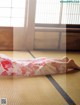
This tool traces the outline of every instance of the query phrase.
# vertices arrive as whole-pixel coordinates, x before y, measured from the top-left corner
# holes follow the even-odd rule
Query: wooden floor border
[[[50,82],[57,90],[65,100],[68,104],[69,105],[76,105],[76,104],[71,98],[61,87],[55,80],[56,79],[53,79],[51,75],[47,75],[46,77]],[[29,54],[34,58],[37,58],[32,54],[29,50]]]

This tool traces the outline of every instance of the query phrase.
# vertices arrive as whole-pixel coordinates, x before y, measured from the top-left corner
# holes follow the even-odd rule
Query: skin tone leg
[[[64,61],[67,62],[69,61],[69,58],[65,56],[65,57],[62,58],[63,63]]]
[[[68,69],[73,69],[80,70],[80,66],[79,66],[75,63],[73,59],[69,59],[68,57],[64,57],[61,59],[53,59],[54,61],[62,65],[63,63],[65,67],[66,65],[66,71],[68,71]]]
[[[52,60],[63,62],[68,62],[69,60],[69,58],[65,56],[66,57],[60,58],[53,58]]]
[[[61,59],[53,59],[56,61],[62,62],[66,62],[66,64],[70,70],[70,68],[76,69],[80,69],[80,66],[79,66],[75,63],[73,59],[69,59],[68,57],[64,57]]]

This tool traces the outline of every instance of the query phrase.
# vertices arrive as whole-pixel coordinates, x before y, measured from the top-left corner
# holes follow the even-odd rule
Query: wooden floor
[[[52,84],[46,76],[41,76],[37,77],[15,77],[17,78],[11,77],[0,77],[0,98],[7,98],[7,105],[67,105],[69,104],[66,100],[59,92],[55,87],[56,86]],[[60,75],[53,75],[51,76],[57,83],[68,96],[72,99],[75,104],[74,105],[80,105],[80,82],[79,84],[80,76],[80,72],[78,71],[77,73],[77,71],[72,73]],[[66,54],[65,52],[61,52],[45,51],[37,51],[25,52],[21,52],[13,51],[15,52],[7,51],[0,51],[0,53],[5,54],[16,59],[33,59],[32,54],[35,57],[46,57],[50,58],[55,57],[59,57],[59,58],[67,55],[68,56],[71,58],[73,58],[79,65],[80,63],[80,53],[70,53]],[[73,105],[73,104],[70,103],[70,105]]]

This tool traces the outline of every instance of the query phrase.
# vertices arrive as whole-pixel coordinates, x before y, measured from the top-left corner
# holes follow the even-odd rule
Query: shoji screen
[[[22,27],[24,26],[24,22],[25,10],[25,0],[0,0],[0,26],[9,26]]]
[[[80,24],[80,2],[74,2],[76,1],[70,2],[66,0],[66,2],[61,2],[61,0],[35,0],[37,1],[36,6],[36,14],[35,23],[42,24],[61,24],[59,23],[64,24]]]
[[[62,24],[80,24],[80,3],[73,2],[71,3],[63,3],[63,7],[62,20]]]
[[[36,6],[36,14],[35,23],[49,24],[59,24],[59,20],[60,10],[60,0],[35,0],[37,1]]]

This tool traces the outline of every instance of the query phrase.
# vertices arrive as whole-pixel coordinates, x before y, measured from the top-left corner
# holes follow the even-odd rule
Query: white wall
[[[57,50],[61,49],[62,50],[66,50],[66,32],[35,32],[34,43],[34,49],[44,49],[53,50]]]

